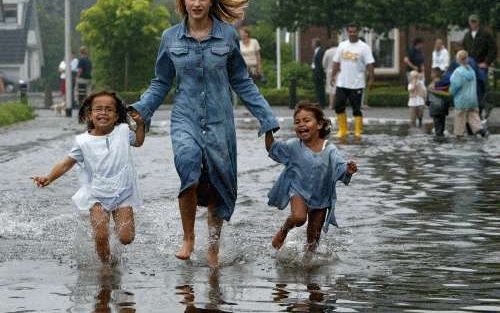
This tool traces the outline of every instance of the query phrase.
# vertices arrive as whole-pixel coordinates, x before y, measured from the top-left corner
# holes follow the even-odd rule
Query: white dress
[[[135,207],[142,205],[137,186],[137,177],[133,163],[130,145],[135,142],[135,133],[129,129],[128,124],[121,124],[116,126],[110,134],[103,136],[95,136],[86,132],[77,136],[73,147],[68,156],[77,161],[81,169],[79,178],[81,186],[72,199],[79,211],[88,212],[91,207],[96,203],[100,203],[104,209],[108,212],[120,207],[124,207],[128,206]]]

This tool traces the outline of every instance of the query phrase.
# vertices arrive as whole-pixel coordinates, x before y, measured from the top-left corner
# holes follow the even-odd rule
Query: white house
[[[41,77],[41,69],[43,65],[43,54],[38,17],[34,0],[0,0],[0,70],[7,76],[17,80],[32,81]]]

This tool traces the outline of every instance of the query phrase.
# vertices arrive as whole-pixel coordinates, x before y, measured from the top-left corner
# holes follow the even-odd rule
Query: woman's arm
[[[48,185],[55,180],[64,174],[68,171],[75,165],[77,161],[74,159],[70,157],[66,157],[66,158],[56,164],[52,169],[49,175],[47,176],[34,176],[30,178],[36,183],[38,187],[44,187]]]

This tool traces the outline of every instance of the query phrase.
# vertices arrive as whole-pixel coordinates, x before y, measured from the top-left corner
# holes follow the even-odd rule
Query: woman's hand
[[[349,175],[351,175],[357,172],[358,169],[357,166],[356,162],[355,162],[351,160],[347,162],[347,170],[346,170]]]

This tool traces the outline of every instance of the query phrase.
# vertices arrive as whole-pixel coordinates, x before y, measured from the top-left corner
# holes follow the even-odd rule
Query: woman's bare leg
[[[321,234],[321,229],[324,223],[326,215],[326,209],[321,210],[314,210],[310,211],[308,215],[307,238],[307,250],[311,252],[315,251],[318,245]]]
[[[134,240],[135,234],[135,229],[134,216],[132,207],[121,207],[123,208],[118,208],[112,212],[113,217],[115,224],[115,230],[118,236],[121,243],[125,245],[130,244]]]
[[[188,260],[194,248],[194,244],[195,236],[194,229],[196,213],[197,203],[197,185],[193,185],[193,186],[183,192],[179,197],[179,206],[182,223],[183,231],[183,244],[180,250],[176,253],[176,257],[182,260]]]
[[[94,235],[94,238],[96,246],[96,251],[100,259],[104,263],[108,263],[110,258],[109,237],[109,222],[110,218],[109,213],[104,210],[100,204],[96,203],[90,210],[90,220]]]
[[[275,249],[279,250],[283,244],[289,231],[295,227],[299,227],[303,225],[307,220],[307,207],[304,201],[301,197],[297,196],[293,196],[291,199],[291,214],[286,220],[284,224],[278,231],[274,236],[272,240],[272,245]]]
[[[207,219],[208,227],[208,237],[207,262],[210,267],[214,268],[218,266],[219,241],[222,227],[223,223],[223,219],[218,216],[216,212],[217,202],[217,198],[215,195],[216,191],[212,189],[211,195],[208,204],[208,215]]]

